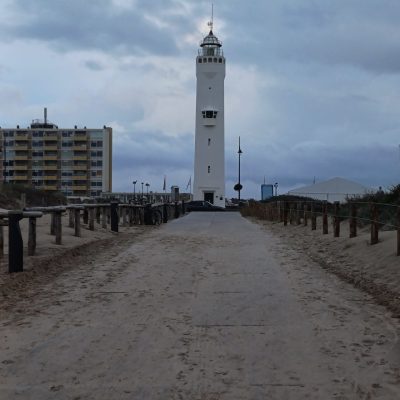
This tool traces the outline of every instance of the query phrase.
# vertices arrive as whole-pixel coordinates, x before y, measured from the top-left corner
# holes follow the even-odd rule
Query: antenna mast
[[[212,10],[211,17],[211,21],[208,22],[208,27],[209,25],[211,32],[213,29],[213,2],[212,4]]]

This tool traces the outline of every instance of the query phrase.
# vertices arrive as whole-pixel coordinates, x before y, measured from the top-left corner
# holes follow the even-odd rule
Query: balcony
[[[56,155],[44,155],[43,158],[43,160],[48,161],[56,161],[58,160],[58,156]]]
[[[48,174],[45,174],[43,177],[44,180],[50,180],[55,181],[53,180],[58,180],[58,176],[56,175],[50,174],[52,175]]]
[[[12,169],[16,171],[27,171],[28,169],[28,165],[15,165],[17,166],[9,167],[7,168]]]
[[[26,181],[28,180],[28,176],[26,175],[17,175],[9,178],[16,181]]]
[[[72,170],[77,171],[87,171],[87,165],[74,165],[73,167],[72,165]]]
[[[74,142],[86,142],[88,140],[88,136],[86,135],[74,135],[73,138]]]
[[[20,154],[14,156],[14,160],[21,161],[28,161],[28,154],[24,155],[18,155]]]
[[[74,155],[73,158],[74,161],[87,161],[87,156],[86,154],[84,155]]]
[[[58,151],[58,148],[57,144],[45,144],[44,146],[44,150],[47,151]]]
[[[74,145],[73,148],[74,151],[87,151],[87,146],[85,145]]]
[[[85,185],[75,185],[77,186],[72,186],[72,189],[75,191],[87,191],[87,186]]]
[[[54,141],[52,142],[57,141],[58,143],[58,135],[56,134],[48,135],[50,134],[43,136],[43,141],[49,142],[47,141]]]
[[[28,141],[29,137],[27,133],[23,134],[16,134],[14,138],[15,141]]]
[[[58,166],[56,165],[45,165],[47,166],[43,166],[43,170],[47,171],[50,170],[57,170],[58,168]]]
[[[87,180],[87,174],[85,173],[81,173],[83,174],[74,174],[72,177],[73,180]]]
[[[41,187],[44,188],[42,189],[49,191],[57,191],[58,189],[56,185],[45,185]]]
[[[16,151],[26,151],[30,148],[28,148],[28,144],[27,143],[25,144],[19,144],[14,145],[13,149]]]

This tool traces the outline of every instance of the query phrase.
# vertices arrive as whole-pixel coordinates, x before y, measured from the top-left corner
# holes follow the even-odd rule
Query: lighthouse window
[[[208,138],[208,146],[210,146],[211,140],[211,138]]]
[[[212,58],[210,56],[208,59],[208,62],[212,63],[210,62],[212,62]]]
[[[217,116],[218,111],[212,110],[203,110],[202,113],[203,118],[214,118],[214,120]]]
[[[207,63],[207,58],[204,57],[203,60],[204,63]]]
[[[208,165],[208,173],[210,173],[211,169],[210,165],[209,167]]]
[[[200,57],[198,61],[200,63],[202,63],[202,59]]]
[[[219,58],[219,63],[222,63],[222,58]]]
[[[215,57],[213,61],[216,63],[217,61],[217,57],[216,59]]]

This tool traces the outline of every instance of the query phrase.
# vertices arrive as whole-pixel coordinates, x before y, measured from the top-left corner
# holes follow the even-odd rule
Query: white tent
[[[326,181],[294,189],[288,192],[289,195],[292,195],[308,197],[318,200],[325,200],[331,202],[339,201],[340,202],[344,202],[347,198],[351,198],[375,191],[371,188],[366,187],[358,183],[337,177]]]

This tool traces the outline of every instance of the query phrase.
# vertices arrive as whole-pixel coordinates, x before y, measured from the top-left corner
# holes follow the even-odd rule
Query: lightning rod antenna
[[[212,8],[211,19],[208,23],[208,27],[209,26],[211,31],[213,31],[213,2],[212,4]]]

